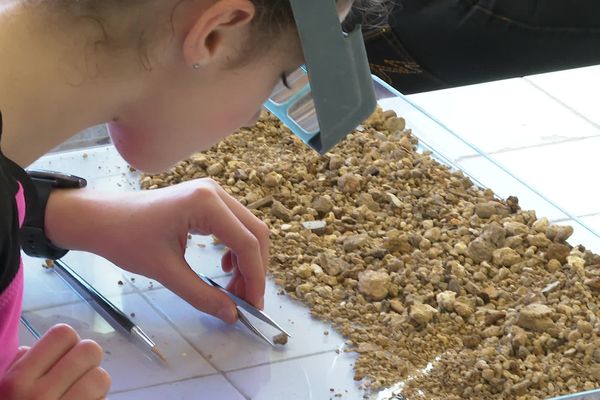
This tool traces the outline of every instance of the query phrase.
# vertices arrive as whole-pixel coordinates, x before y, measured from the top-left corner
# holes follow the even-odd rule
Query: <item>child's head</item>
[[[262,105],[280,80],[304,62],[289,2],[285,0],[27,0],[32,4],[41,5],[63,26],[68,22],[79,29],[86,43],[85,72],[89,79],[106,80],[107,85],[119,80],[127,84],[115,85],[121,91],[114,94],[114,122],[110,124],[111,137],[126,160],[136,167],[149,171],[164,169],[193,152],[209,147],[241,126],[252,124],[256,119]],[[340,19],[344,19],[352,7],[353,0],[337,0]],[[366,0],[367,4],[384,0]]]

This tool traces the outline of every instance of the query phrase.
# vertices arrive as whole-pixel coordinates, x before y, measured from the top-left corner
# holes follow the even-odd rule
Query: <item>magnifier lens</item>
[[[283,82],[279,82],[271,96],[270,100],[277,104],[281,104],[287,101],[297,93],[301,91],[305,86],[309,85],[309,80],[307,75],[302,68],[299,68],[295,71],[286,77],[287,83],[289,88],[284,85]]]
[[[319,126],[312,94],[309,92],[296,101],[288,110],[288,116],[300,126],[305,131],[309,133],[315,133],[319,132]]]

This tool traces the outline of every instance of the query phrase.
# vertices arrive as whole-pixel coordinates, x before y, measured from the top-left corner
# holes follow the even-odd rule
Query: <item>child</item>
[[[70,326],[58,325],[49,330],[32,348],[17,348],[17,328],[21,305],[23,271],[19,261],[18,234],[26,213],[31,211],[32,184],[23,168],[82,128],[110,121],[110,133],[117,150],[133,167],[146,171],[161,171],[195,151],[207,148],[242,125],[253,124],[275,85],[304,61],[289,2],[277,0],[0,0],[0,110],[2,114],[0,173],[0,396],[4,400],[38,398],[92,400],[105,398],[110,386],[110,376],[99,367],[103,350],[94,342],[80,339]],[[97,193],[84,189],[52,191],[46,207],[43,233],[58,248],[83,250],[99,254],[127,270],[155,278],[197,308],[232,324],[237,318],[234,304],[227,296],[203,283],[183,260],[187,233],[216,234],[231,250],[223,257],[222,268],[234,273],[228,289],[262,309],[266,271],[269,261],[269,228],[211,179],[202,179],[155,191],[126,193]],[[336,1],[342,20],[351,8],[352,0]],[[131,239],[148,246],[130,252]]]

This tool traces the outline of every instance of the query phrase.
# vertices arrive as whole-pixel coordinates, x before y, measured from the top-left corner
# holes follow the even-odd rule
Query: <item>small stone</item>
[[[431,242],[436,242],[440,240],[441,234],[441,229],[437,227],[432,227],[434,228],[427,229],[424,234],[423,237]]]
[[[402,302],[398,299],[394,299],[390,300],[390,305],[393,310],[400,314],[402,314],[404,311],[404,306]]]
[[[496,300],[499,296],[499,290],[494,287],[490,286],[484,288],[479,291],[478,295],[486,304],[493,300]]]
[[[219,176],[224,172],[225,168],[223,164],[221,163],[214,163],[207,168],[207,173],[211,176]]]
[[[498,337],[502,335],[502,327],[494,325],[493,325],[484,329],[481,333],[482,338]]]
[[[251,210],[254,209],[259,209],[266,206],[270,206],[273,202],[273,197],[270,195],[256,201],[249,204],[248,204],[247,208]]]
[[[534,222],[532,226],[533,230],[539,233],[543,233],[545,234],[547,229],[549,225],[549,220],[545,217],[543,217]]]
[[[438,312],[436,309],[427,304],[422,304],[418,303],[411,306],[409,314],[410,318],[419,324],[425,325],[432,320],[434,315]]]
[[[276,217],[284,221],[285,222],[290,222],[292,218],[292,212],[284,206],[281,202],[277,201],[273,201],[273,203],[271,209],[271,213]]]
[[[311,204],[312,209],[313,208],[322,215],[324,215],[328,213],[333,210],[334,205],[332,201],[326,197],[322,196],[319,196],[315,198]]]
[[[561,269],[562,265],[558,260],[554,259],[550,259],[547,264],[546,267],[547,270],[552,273],[557,271]]]
[[[363,247],[369,240],[369,236],[366,234],[362,234],[358,235],[354,235],[349,237],[345,239],[343,244],[343,248],[345,252],[352,252]]]
[[[313,269],[307,264],[302,264],[295,269],[295,273],[300,277],[305,279],[310,277],[313,273]]]
[[[549,246],[552,242],[547,238],[545,234],[541,233],[538,233],[534,235],[527,235],[527,241],[531,246],[535,246],[539,248],[545,247]]]
[[[593,326],[588,321],[580,320],[578,321],[577,322],[577,329],[584,334],[591,334],[593,331]]]
[[[511,387],[511,391],[514,395],[521,396],[527,393],[527,391],[531,384],[530,380],[526,379],[523,380],[515,384]]]
[[[479,263],[485,261],[491,261],[493,253],[495,249],[494,246],[487,241],[481,238],[477,238],[471,242],[468,246],[467,250],[467,254],[474,262]]]
[[[336,170],[343,166],[344,161],[342,157],[335,155],[331,155],[329,160],[328,167],[331,170]]]
[[[507,247],[506,247],[493,251],[493,261],[495,265],[509,267],[521,261],[521,257],[517,251]]]
[[[324,234],[326,230],[327,224],[325,221],[321,220],[316,220],[318,221],[310,221],[302,222],[302,226],[306,229],[307,229],[316,234],[320,235]]]
[[[563,226],[551,224],[546,230],[546,235],[549,239],[559,243],[565,242],[573,233],[573,226]]]
[[[487,380],[485,381],[490,381],[494,378],[495,374],[494,370],[490,369],[491,368],[487,368],[483,370],[481,374],[482,374],[483,379]]]
[[[481,218],[485,219],[489,218],[494,215],[506,215],[510,213],[510,209],[504,205],[498,202],[494,201],[488,201],[490,202],[476,204],[475,209],[475,214]]]
[[[474,349],[478,347],[481,342],[481,337],[477,335],[468,335],[464,337],[463,337],[462,341],[464,346],[470,349]]]
[[[566,245],[562,244],[553,243],[548,246],[546,253],[546,259],[550,260],[555,259],[559,261],[561,265],[566,263],[566,260],[570,253],[570,247]]]
[[[525,329],[538,332],[545,332],[554,327],[555,325],[552,319],[550,318],[553,312],[552,309],[545,305],[537,303],[533,303],[522,308],[519,312],[517,321],[517,325]]]
[[[273,337],[273,343],[277,344],[278,345],[286,345],[288,341],[288,337],[285,333],[281,333]]]
[[[505,317],[507,312],[503,311],[493,310],[488,310],[485,315],[484,319],[484,323],[489,326],[494,324]]]
[[[494,247],[498,248],[503,246],[506,237],[506,233],[505,229],[495,222],[487,225],[483,227],[481,236],[480,237],[494,245]]]
[[[374,300],[381,300],[385,298],[389,292],[390,280],[390,276],[384,271],[377,271],[368,270],[358,273],[358,288],[360,292]]]
[[[438,294],[436,298],[437,303],[440,310],[452,312],[454,309],[454,305],[456,297],[456,293],[452,291],[445,291]]]
[[[384,124],[385,129],[386,129],[391,133],[393,133],[399,131],[404,131],[405,127],[406,127],[406,123],[404,118],[400,118],[392,117],[388,119],[387,119],[385,123]]]
[[[345,271],[349,269],[349,265],[342,259],[332,255],[328,255],[324,253],[320,253],[318,260],[320,265],[325,272],[326,273],[331,276],[336,276]]]
[[[385,249],[391,252],[398,252],[403,254],[412,252],[413,247],[410,243],[409,238],[406,234],[401,234],[396,230],[391,230],[384,239],[383,245]]]
[[[279,186],[283,178],[282,175],[281,175],[276,172],[273,171],[269,173],[264,177],[264,184],[268,187],[275,187]]]
[[[529,233],[529,227],[526,225],[522,223],[514,221],[508,221],[503,224],[504,229],[505,229],[508,236],[516,236],[525,235]]]
[[[361,187],[362,178],[358,175],[350,173],[348,173],[338,178],[338,186],[342,192],[350,194],[360,191]]]
[[[401,208],[403,204],[399,198],[393,194],[391,193],[386,193],[391,202],[395,207],[400,208]]]
[[[459,315],[464,318],[466,318],[470,317],[473,313],[474,312],[472,306],[464,302],[458,300],[454,302],[454,311]]]

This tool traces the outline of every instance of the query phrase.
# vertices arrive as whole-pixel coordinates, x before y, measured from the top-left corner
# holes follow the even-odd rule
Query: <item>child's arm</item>
[[[26,400],[43,398],[50,400],[96,400],[105,398],[109,390],[111,383],[110,377],[106,371],[99,367],[103,355],[102,350],[95,342],[88,340],[81,340],[75,331],[67,325],[57,325],[52,328],[37,342],[30,348],[20,348],[16,357],[4,376],[0,378],[0,398],[4,400]]]
[[[99,254],[125,269],[156,279],[197,308],[231,323],[238,319],[234,303],[222,292],[204,283],[186,263],[184,256],[188,233],[215,234],[230,250],[223,259],[223,269],[235,272],[228,288],[254,305],[262,308],[269,254],[269,228],[241,204],[210,179],[201,179],[158,190],[124,193],[99,193],[86,189],[53,191],[46,210],[46,234],[51,241],[59,247],[89,251]]]

